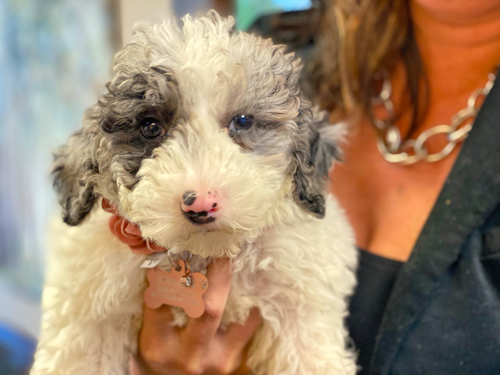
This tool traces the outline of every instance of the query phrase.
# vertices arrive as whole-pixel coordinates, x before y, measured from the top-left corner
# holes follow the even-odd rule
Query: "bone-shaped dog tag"
[[[164,271],[158,268],[148,269],[147,274],[149,285],[144,294],[144,299],[147,306],[154,309],[158,308],[164,304],[183,308],[188,316],[192,318],[199,318],[203,313],[205,308],[202,296],[206,291],[208,286],[208,282],[205,276],[199,272],[191,273],[188,267],[184,261],[178,259],[178,267],[172,267],[170,272]]]

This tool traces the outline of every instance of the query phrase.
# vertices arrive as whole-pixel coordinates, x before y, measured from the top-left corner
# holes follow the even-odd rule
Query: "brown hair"
[[[331,111],[334,118],[339,118],[367,113],[371,99],[374,95],[374,76],[385,70],[390,72],[397,60],[401,58],[406,68],[407,88],[410,94],[411,106],[413,110],[413,127],[418,121],[424,106],[419,105],[419,89],[424,77],[421,60],[413,36],[407,0],[324,0],[322,4],[322,19],[316,40],[317,50],[308,79],[314,88],[317,103],[325,109]]]

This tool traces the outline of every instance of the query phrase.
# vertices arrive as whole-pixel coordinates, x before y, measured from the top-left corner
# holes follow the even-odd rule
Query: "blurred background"
[[[257,29],[268,31],[274,27],[273,14],[288,12],[293,15],[285,26],[278,42],[290,42],[297,39],[296,31],[303,30],[298,24],[303,10],[311,8],[311,0],[48,0],[0,0],[0,375],[26,374],[31,363],[39,328],[41,291],[43,287],[46,231],[49,220],[59,213],[49,175],[53,150],[65,142],[72,132],[79,127],[84,109],[95,102],[98,95],[103,92],[104,85],[111,77],[112,58],[122,45],[130,40],[133,26],[138,21],[158,22],[166,18],[181,17],[187,13],[196,14],[213,8],[223,15],[235,15],[239,30]]]

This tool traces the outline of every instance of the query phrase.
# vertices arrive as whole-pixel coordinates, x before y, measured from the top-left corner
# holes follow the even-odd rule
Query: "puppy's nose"
[[[186,206],[190,206],[195,202],[196,198],[196,192],[191,190],[187,190],[183,195],[183,204]]]
[[[184,192],[182,197],[181,210],[184,216],[193,223],[199,225],[209,223],[215,221],[216,217],[216,213],[220,208],[220,200],[217,191],[208,191],[204,193],[197,192],[192,190],[189,190]]]

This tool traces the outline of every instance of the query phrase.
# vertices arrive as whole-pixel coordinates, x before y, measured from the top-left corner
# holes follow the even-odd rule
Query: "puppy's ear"
[[[79,224],[91,210],[97,198],[91,177],[99,172],[99,167],[96,161],[93,161],[90,156],[91,142],[91,137],[88,131],[84,129],[80,129],[71,136],[67,144],[59,148],[54,154],[54,161],[52,170],[53,180],[53,184],[56,190],[59,202],[62,207],[63,213],[63,221],[69,225],[74,226]]]
[[[294,193],[299,205],[309,212],[321,218],[325,216],[325,196],[327,193],[328,173],[334,160],[340,160],[341,154],[338,144],[342,138],[344,133],[343,125],[331,125],[328,121],[328,113],[314,109],[301,110],[297,122],[300,136],[292,155],[295,162],[294,183],[295,190]]]

